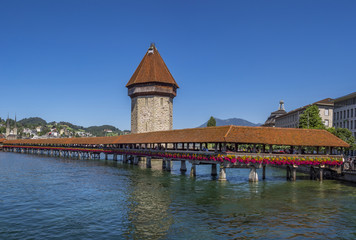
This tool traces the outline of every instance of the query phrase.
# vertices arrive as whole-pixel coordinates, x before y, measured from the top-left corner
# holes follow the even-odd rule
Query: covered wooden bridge
[[[186,172],[186,160],[192,164],[190,175],[196,176],[196,165],[207,164],[212,165],[212,176],[217,175],[217,164],[220,170],[219,180],[226,180],[226,168],[250,168],[249,181],[258,181],[256,169],[263,168],[263,178],[265,178],[265,165],[285,166],[287,170],[287,179],[295,181],[297,168],[301,166],[310,168],[311,175],[318,174],[319,179],[323,178],[324,169],[338,171],[343,162],[343,149],[349,147],[348,144],[325,130],[278,128],[227,126],[218,127],[198,128],[144,133],[106,137],[77,138],[41,139],[30,139],[8,140],[3,141],[3,150],[10,152],[41,154],[52,156],[68,157],[82,159],[100,158],[100,154],[104,154],[106,160],[110,154],[115,162],[120,155],[122,161],[134,164],[145,161],[147,167],[151,167],[151,159],[162,159],[162,168],[170,172],[172,161],[181,161],[181,171]]]

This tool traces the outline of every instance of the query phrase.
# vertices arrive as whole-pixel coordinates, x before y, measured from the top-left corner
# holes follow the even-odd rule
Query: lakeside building
[[[300,116],[306,109],[308,107],[312,105],[316,105],[319,109],[319,114],[324,124],[327,128],[333,126],[333,112],[334,104],[333,99],[329,98],[328,98],[321,100],[312,104],[307,105],[297,109],[290,111],[283,115],[275,117],[275,127],[294,128],[298,128],[299,126],[299,120]]]
[[[279,107],[277,111],[272,112],[268,118],[262,126],[265,127],[275,127],[275,121],[276,117],[278,117],[287,113],[285,110],[284,106],[284,102],[282,99],[279,104]]]
[[[334,121],[333,126],[336,128],[346,128],[350,130],[353,134],[353,135],[356,139],[356,92],[349,94],[338,98],[334,100]]]

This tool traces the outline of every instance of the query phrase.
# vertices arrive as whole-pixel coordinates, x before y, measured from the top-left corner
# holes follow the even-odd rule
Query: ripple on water
[[[178,162],[173,164],[173,171],[169,173],[156,169],[147,169],[108,161],[88,160],[75,160],[6,153],[0,153],[0,235],[0,239],[156,239],[234,239],[238,238],[255,239],[289,239],[312,238],[323,239],[338,238],[353,239],[356,235],[356,190],[355,186],[334,181],[319,182],[306,180],[301,174],[296,182],[285,182],[285,172],[281,169],[267,168],[267,180],[252,184],[247,181],[248,169],[228,169],[227,174],[229,182],[220,182],[211,179],[209,166],[197,166],[197,179],[191,179],[188,175],[180,175]]]

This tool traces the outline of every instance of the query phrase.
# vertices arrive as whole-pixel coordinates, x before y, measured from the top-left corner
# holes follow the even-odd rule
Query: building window
[[[351,118],[353,118],[353,109],[351,109]]]
[[[327,128],[329,125],[329,120],[325,120],[325,121],[324,123]]]
[[[337,120],[339,120],[339,112],[337,112]]]
[[[344,115],[343,119],[346,119],[346,110],[344,110]]]
[[[145,105],[148,106],[148,98],[145,98]]]
[[[351,117],[349,115],[349,110],[347,110],[347,118]]]
[[[324,116],[329,116],[329,109],[325,109],[324,114],[326,115]]]
[[[353,121],[350,121],[351,127],[350,125],[350,129],[353,129]]]
[[[160,105],[163,106],[163,98],[160,98]]]
[[[349,130],[349,121],[347,121],[347,127]]]

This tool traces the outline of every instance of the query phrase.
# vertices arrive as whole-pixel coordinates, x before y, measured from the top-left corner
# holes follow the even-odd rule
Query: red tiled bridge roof
[[[325,130],[305,129],[281,128],[252,127],[232,126],[222,126],[220,127],[197,128],[154,132],[107,137],[77,138],[41,139],[31,139],[5,140],[3,144],[56,145],[89,144],[89,145],[110,144],[129,144],[162,143],[229,143],[278,145],[328,147],[350,147],[347,143]]]

